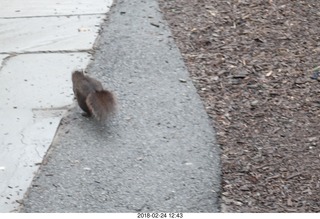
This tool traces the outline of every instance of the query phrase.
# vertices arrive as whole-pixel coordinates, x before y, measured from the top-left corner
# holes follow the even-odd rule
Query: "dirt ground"
[[[214,124],[217,135],[217,140],[222,150],[221,160],[222,164],[222,172],[221,211],[226,212],[320,212],[320,59],[320,1],[316,0],[254,0],[159,0],[160,7],[171,28],[172,32],[208,113]]]

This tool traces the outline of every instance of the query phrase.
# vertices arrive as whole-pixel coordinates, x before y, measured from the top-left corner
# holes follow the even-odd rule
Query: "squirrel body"
[[[114,95],[109,91],[104,89],[102,85],[99,81],[84,74],[83,71],[76,70],[72,74],[73,91],[78,103],[80,107],[89,117],[93,115],[99,122],[106,119],[110,113],[114,112],[116,103]]]

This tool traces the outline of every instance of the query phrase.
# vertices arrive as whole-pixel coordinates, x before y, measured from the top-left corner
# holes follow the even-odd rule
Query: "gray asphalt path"
[[[219,149],[215,139],[215,135],[206,113],[192,83],[180,54],[170,34],[169,29],[160,12],[156,0],[117,0],[104,24],[100,36],[96,44],[97,49],[94,60],[88,67],[89,73],[102,81],[105,87],[115,92],[118,99],[118,114],[105,125],[99,124],[93,120],[82,117],[79,107],[72,108],[62,121],[46,158],[26,196],[21,212],[195,212],[217,212],[219,208],[218,200],[220,184]]]

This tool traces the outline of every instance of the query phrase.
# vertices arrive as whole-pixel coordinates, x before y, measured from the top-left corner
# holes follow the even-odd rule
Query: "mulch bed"
[[[320,1],[316,0],[293,1],[289,0],[224,0],[199,0],[195,1],[179,0],[159,0],[160,7],[171,28],[173,35],[210,117],[213,121],[217,135],[217,140],[222,150],[221,158],[222,174],[221,211],[226,212],[320,212],[320,69]]]

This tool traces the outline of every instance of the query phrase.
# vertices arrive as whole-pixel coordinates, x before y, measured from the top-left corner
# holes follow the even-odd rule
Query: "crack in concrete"
[[[71,108],[69,107],[71,107],[75,104],[71,103],[73,104],[69,104],[64,106],[58,107],[42,108],[34,108],[33,107],[32,112],[37,111],[50,111],[63,110],[67,110]]]
[[[9,60],[11,58],[16,56],[16,54],[4,54],[0,53],[0,54],[5,55],[9,55],[3,59],[0,66],[0,72]]]
[[[42,159],[42,155],[41,157],[40,153],[37,148],[40,146],[37,146],[34,148],[36,152],[40,159]]]
[[[25,16],[9,17],[0,17],[0,19],[18,19],[22,18],[20,19],[31,18],[35,18],[52,17],[68,17],[66,18],[77,16],[87,16],[102,15],[106,15],[106,13],[89,13],[85,14],[69,14],[53,15],[45,15],[33,16],[35,15],[31,16]]]
[[[23,145],[27,145],[28,144],[24,142],[24,138],[25,138],[24,134],[22,133],[24,130],[25,129],[21,130],[20,134],[22,137],[20,140],[20,141]]]
[[[52,51],[48,50],[38,51],[32,51],[14,52],[0,52],[0,55],[9,55],[9,57],[7,57],[3,60],[19,55],[30,54],[46,54],[51,53],[49,54],[59,53],[63,54],[74,53],[78,53],[85,52],[91,54],[95,53],[93,48],[90,49],[86,49],[70,50],[60,50]]]

